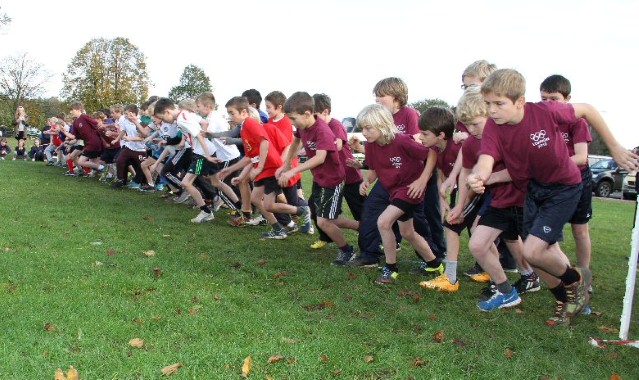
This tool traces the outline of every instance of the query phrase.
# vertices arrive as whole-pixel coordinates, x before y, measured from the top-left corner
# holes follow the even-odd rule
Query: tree
[[[591,132],[592,140],[588,145],[588,150],[589,154],[609,156],[610,152],[608,148],[603,141],[599,134],[591,127],[589,127]]]
[[[451,108],[446,102],[442,100],[437,98],[432,98],[434,99],[426,99],[420,100],[410,104],[410,106],[416,109],[420,114],[422,113],[427,109],[436,106]]]
[[[209,77],[204,72],[202,69],[194,65],[187,65],[185,68],[180,78],[180,83],[178,86],[172,87],[169,93],[169,97],[177,102],[189,98],[194,98],[204,92],[211,92],[212,88]]]
[[[12,19],[4,12],[0,12],[0,28],[6,26],[7,26],[11,23]]]
[[[28,58],[26,52],[20,55],[8,57],[4,59],[0,62],[0,93],[10,99],[14,110],[21,103],[28,99],[32,99],[37,97],[44,92],[46,84],[52,76],[43,68],[42,64]]]
[[[146,100],[148,96],[149,81],[144,54],[126,38],[119,37],[111,40],[103,38],[90,40],[83,48],[78,51],[63,76],[63,87],[60,95],[67,101],[76,100],[81,101],[87,110],[96,110],[109,107],[114,104],[139,104]]]

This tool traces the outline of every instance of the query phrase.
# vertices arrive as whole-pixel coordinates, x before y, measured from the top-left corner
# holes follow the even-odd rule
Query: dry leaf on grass
[[[116,254],[116,251],[112,249],[108,249],[107,248],[106,253],[108,256],[112,256]]]
[[[425,364],[424,360],[420,357],[417,357],[413,359],[413,363],[412,363],[414,367],[421,367],[425,365]]]
[[[367,363],[372,363],[370,362],[374,361],[374,357],[371,355],[367,355],[363,357],[363,360]]]
[[[610,377],[609,380],[622,380],[621,376],[615,372],[613,372]]]
[[[144,251],[144,255],[147,257],[152,257],[156,255],[156,252],[153,250],[146,250],[148,251]]]
[[[189,315],[194,315],[198,313],[202,307],[201,305],[196,305],[188,309]]]
[[[452,343],[456,346],[462,348],[466,347],[466,342],[462,340],[458,339],[453,339]]]
[[[506,358],[508,359],[512,359],[514,352],[508,348],[506,348],[504,352]]]
[[[603,325],[601,326],[599,326],[599,330],[605,333],[619,333],[619,330],[616,328]]]
[[[323,363],[327,363],[329,361],[328,357],[324,354],[322,354],[320,355],[320,359]]]
[[[66,377],[63,372],[59,367],[55,372],[54,376],[54,380],[66,380]]]
[[[69,370],[67,371],[66,380],[79,380],[79,374],[77,370],[71,365],[69,366]]]
[[[129,345],[132,347],[137,348],[143,348],[145,343],[143,339],[138,338],[134,338],[129,341]]]
[[[155,267],[154,269],[153,267],[153,272],[156,277],[160,277],[162,276],[162,272],[161,268],[157,267]]]
[[[268,359],[267,363],[275,363],[280,361],[284,359],[285,357],[282,355],[279,354],[277,355],[272,356]]]
[[[57,330],[57,326],[49,322],[48,322],[44,324],[44,329],[49,332],[55,331]]]
[[[262,266],[266,264],[266,261],[264,260],[258,260],[257,263],[258,265]]]
[[[175,373],[176,373],[179,368],[183,366],[183,363],[176,363],[162,368],[161,372],[166,376],[170,376]]]
[[[283,272],[280,272],[274,275],[274,278],[277,279],[284,276],[290,276],[290,273],[286,271],[281,271]]]
[[[353,272],[349,272],[347,275],[347,280],[355,280],[357,278],[357,274],[356,274]]]
[[[441,330],[439,331],[438,331],[432,335],[433,340],[438,343],[442,343],[444,340],[444,332],[445,331]]]
[[[291,365],[294,365],[295,364],[297,360],[295,356],[293,356],[288,359],[288,363]]]
[[[252,360],[251,356],[249,356],[245,358],[243,362],[241,376],[246,378],[248,375],[251,369],[252,364]]]
[[[431,321],[435,321],[437,319],[437,315],[435,313],[431,313],[429,316],[429,318]]]
[[[299,342],[299,340],[298,339],[286,338],[282,338],[282,341],[285,343],[289,344],[293,344]]]
[[[155,220],[155,218],[154,217],[150,215],[146,215],[145,218],[147,221],[154,222]]]

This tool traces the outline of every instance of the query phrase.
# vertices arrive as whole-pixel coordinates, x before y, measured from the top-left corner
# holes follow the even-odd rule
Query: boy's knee
[[[388,220],[380,216],[377,221],[377,226],[379,230],[390,230],[392,227],[392,223]]]
[[[471,252],[475,257],[479,256],[483,256],[488,251],[486,243],[483,242],[476,239],[475,240],[471,238],[469,242],[469,249]]]

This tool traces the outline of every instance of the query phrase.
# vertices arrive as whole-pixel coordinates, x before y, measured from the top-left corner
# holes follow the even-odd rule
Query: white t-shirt
[[[128,137],[139,137],[138,131],[136,125],[123,116],[118,120],[121,131],[124,131]],[[144,142],[140,141],[126,141],[122,140],[121,144],[130,149],[137,152],[145,152],[146,148]]]
[[[182,109],[178,115],[176,122],[183,134],[187,136],[187,140],[193,148],[193,153],[203,156],[205,156],[204,150],[197,137],[201,132],[200,122],[202,119],[199,115]],[[209,155],[213,155],[216,151],[216,148],[211,141],[204,139],[204,141],[207,146]]]
[[[239,157],[240,153],[236,145],[226,145],[223,141],[218,138],[215,138],[210,141],[216,146],[216,157],[223,161],[229,161]],[[205,119],[209,121],[208,132],[224,132],[229,130],[230,128],[228,121],[219,113],[216,111],[212,111]]]

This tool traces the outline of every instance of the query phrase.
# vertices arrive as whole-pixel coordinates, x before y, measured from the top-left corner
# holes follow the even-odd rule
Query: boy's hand
[[[363,181],[360,185],[359,189],[360,195],[365,196],[367,195],[367,191],[370,184],[368,181]]]
[[[617,146],[615,149],[611,150],[611,154],[613,158],[619,166],[628,171],[634,171],[639,169],[639,156],[631,151],[626,149],[621,146]]]
[[[348,142],[349,146],[353,151],[363,153],[364,151],[364,147],[361,143],[357,136],[352,136],[349,140]]]
[[[222,181],[230,174],[230,170],[228,168],[224,168],[217,173],[217,176],[220,181]],[[234,177],[233,179],[237,178],[238,177]]]
[[[282,171],[284,172],[280,172],[279,177],[276,176],[277,179],[278,177],[278,183],[279,183],[281,187],[287,187],[288,183],[288,182],[292,176],[293,175],[289,172],[291,171]],[[279,170],[283,168],[278,169]]]
[[[453,135],[453,140],[455,144],[460,144],[464,142],[469,136],[469,134],[465,132],[455,132]]]
[[[463,211],[463,206],[462,208],[460,204],[458,204],[450,210],[448,214],[447,221],[450,224],[457,224],[462,223],[464,219],[462,215]]]
[[[421,179],[416,180],[408,186],[408,196],[412,198],[422,198],[424,195],[424,193],[427,183],[428,182]]]
[[[467,182],[469,186],[474,192],[479,194],[483,194],[485,190],[485,184],[484,186],[485,181],[478,175],[473,173],[473,174],[468,175]]]
[[[453,191],[455,186],[455,180],[449,177],[445,181],[444,180],[440,186],[439,191],[441,197],[446,198],[448,194],[452,192]]]
[[[239,177],[233,177],[231,180],[231,184],[236,186],[241,182],[241,178]]]
[[[353,168],[360,169],[363,167],[363,164],[361,163],[356,159],[347,159],[345,163],[348,166]]]
[[[264,170],[256,167],[255,167],[251,169],[249,173],[249,178],[250,176],[251,181],[254,181],[257,176]]]
[[[219,158],[211,156],[207,156],[206,158],[209,162],[213,163],[217,163],[215,164],[222,162]]]

